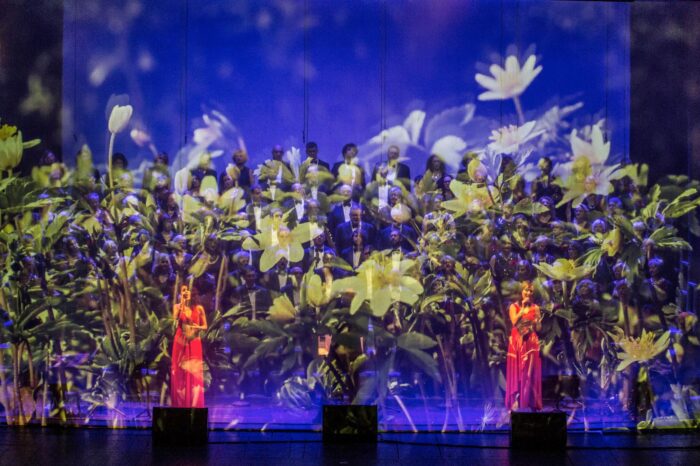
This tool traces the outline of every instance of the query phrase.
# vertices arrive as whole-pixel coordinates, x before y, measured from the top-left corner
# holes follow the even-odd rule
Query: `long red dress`
[[[538,336],[533,329],[539,312],[538,306],[531,305],[521,319],[527,323],[532,323],[532,329],[523,336],[514,324],[509,341],[507,357],[506,391],[505,404],[507,409],[525,409],[542,410],[541,365],[539,342]],[[521,310],[520,303],[513,303],[510,308],[516,313]]]
[[[171,407],[204,407],[203,361],[202,344],[197,332],[191,329],[187,331],[185,325],[203,325],[205,322],[204,309],[200,304],[191,309],[187,307],[179,314],[178,325],[173,344],[171,367]]]

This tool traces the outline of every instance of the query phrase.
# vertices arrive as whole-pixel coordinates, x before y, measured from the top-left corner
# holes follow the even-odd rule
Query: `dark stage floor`
[[[3,426],[0,430],[0,464],[21,466],[66,465],[134,466],[144,464],[184,465],[221,464],[243,465],[248,464],[313,465],[317,464],[358,465],[390,464],[432,466],[440,464],[482,464],[492,466],[511,464],[533,464],[544,466],[559,464],[612,466],[630,464],[637,466],[700,465],[700,434],[656,434],[638,435],[614,433],[569,433],[568,449],[561,453],[510,451],[508,433],[454,434],[382,434],[377,445],[323,445],[320,433],[258,432],[210,431],[209,444],[202,448],[170,447],[152,447],[150,431],[144,430],[7,428]]]

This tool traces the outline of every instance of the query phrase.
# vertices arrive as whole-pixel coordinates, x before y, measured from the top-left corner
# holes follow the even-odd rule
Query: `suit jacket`
[[[331,209],[328,213],[327,217],[329,229],[333,232],[335,232],[338,226],[346,221],[344,214],[344,205],[350,206],[349,204],[339,203],[335,203]]]
[[[326,162],[318,158],[316,158],[314,162],[310,162],[309,165],[317,165],[321,167],[323,167],[327,170],[330,171],[330,165]],[[309,159],[304,159],[307,160]]]
[[[303,214],[300,219],[297,214],[296,207],[296,200],[290,197],[284,200],[282,204],[282,208],[285,213],[289,211],[290,212],[287,218],[288,223],[290,228],[292,228],[301,222],[301,218],[302,218],[306,217],[306,210],[307,206],[306,204],[306,200],[304,200],[303,209]]]
[[[355,269],[357,268],[354,263],[354,247],[352,246],[342,250],[340,257],[352,267]],[[360,251],[359,261],[357,265],[358,266],[363,262],[362,255],[362,251]]]
[[[302,262],[302,268],[305,272],[312,268],[317,268],[315,253],[315,247],[312,246],[305,249],[304,252],[304,258]],[[326,255],[327,254],[335,256],[336,255],[335,251],[331,248],[324,245],[322,249],[322,254]]]
[[[300,304],[300,291],[295,289],[290,279],[285,286],[280,289],[280,293],[286,295],[292,303],[296,306]]]
[[[396,166],[396,179],[394,183],[401,182],[408,190],[410,187],[410,167],[403,163],[399,162]],[[384,165],[386,165],[386,162],[378,162],[374,167],[371,181],[376,181],[378,170]]]
[[[334,237],[336,249],[342,252],[345,248],[352,247],[352,240],[353,228],[350,221],[341,224],[337,227],[335,236]],[[374,226],[365,222],[361,222],[360,228],[366,239],[365,245],[373,246],[375,243],[375,239],[376,231]]]
[[[400,230],[402,239],[400,246],[410,252],[415,250],[414,244],[417,243],[417,235],[415,231],[412,227],[403,224],[397,227],[391,226],[382,229],[379,233],[377,241],[377,248],[380,250],[391,248],[390,239],[391,231],[396,228]]]
[[[255,297],[255,307],[253,308],[250,297],[250,290],[248,290],[245,284],[239,286],[233,291],[237,302],[241,304],[243,308],[250,312],[249,313],[248,317],[252,319],[257,319],[264,318],[267,314],[272,303],[271,295],[269,290],[259,285],[255,285],[252,289]]]
[[[276,268],[274,268],[269,271],[263,274],[263,277],[261,279],[261,283],[263,286],[271,291],[277,292],[281,292],[282,289],[291,283],[292,275],[287,272],[287,279],[286,283],[282,286],[280,275],[280,271]]]
[[[247,190],[253,183],[254,179],[254,175],[252,169],[244,165],[243,167],[238,167],[240,170],[240,174],[238,180],[238,186]],[[223,186],[223,178],[226,174],[226,170],[220,174],[219,179],[219,186]]]

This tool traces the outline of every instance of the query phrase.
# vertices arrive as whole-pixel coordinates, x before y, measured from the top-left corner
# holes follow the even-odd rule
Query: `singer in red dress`
[[[522,283],[521,301],[511,304],[509,311],[509,316],[513,326],[510,335],[507,357],[506,392],[505,404],[507,409],[512,410],[530,409],[536,411],[542,409],[541,368],[539,341],[536,331],[540,329],[540,308],[532,302],[532,298],[534,290],[531,282],[526,281]]]
[[[177,325],[173,346],[171,366],[171,407],[204,407],[203,360],[202,345],[200,333],[208,328],[204,308],[200,305],[190,306],[189,302],[191,297],[190,290],[184,285],[181,289],[181,301],[174,306],[173,315]]]

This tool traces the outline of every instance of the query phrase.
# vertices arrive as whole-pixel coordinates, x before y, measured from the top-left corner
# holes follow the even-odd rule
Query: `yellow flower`
[[[0,129],[0,171],[5,171],[14,169],[21,161],[24,149],[34,147],[41,141],[37,139],[25,142],[22,141],[22,135],[21,131],[18,132],[16,127],[4,124]]]
[[[239,179],[240,175],[240,170],[237,166],[232,164],[228,164],[226,168],[226,172],[229,177],[233,180],[236,181]]]
[[[15,135],[17,131],[17,127],[4,124],[0,129],[0,141],[4,141]]]
[[[338,170],[338,179],[341,183],[351,185],[355,185],[361,183],[361,175],[360,168],[356,165],[342,164]]]
[[[199,195],[205,199],[209,204],[213,204],[217,202],[219,197],[219,193],[217,179],[213,176],[205,176],[201,181],[199,191]]]
[[[76,158],[77,174],[78,179],[83,181],[89,179],[93,174],[93,165],[92,154],[91,150],[87,144],[84,144],[81,149]]]
[[[550,264],[543,262],[534,265],[538,270],[547,276],[556,280],[563,281],[577,281],[591,274],[595,270],[591,267],[585,266],[577,266],[574,260],[559,258],[552,264]]]
[[[246,202],[243,198],[245,192],[240,188],[234,187],[221,194],[218,198],[217,206],[230,214],[233,214],[245,207]]]
[[[302,246],[304,242],[311,240],[323,231],[312,227],[309,222],[298,224],[293,230],[289,229],[284,219],[278,215],[264,216],[261,221],[260,232],[254,236],[255,242],[251,239],[244,241],[243,248],[250,250],[263,250],[260,260],[260,271],[265,272],[271,269],[284,256],[290,263],[299,262],[303,259],[304,252]]]
[[[561,187],[565,193],[561,200],[557,205],[557,208],[571,201],[574,208],[581,204],[589,194],[608,195],[614,188],[611,181],[624,177],[625,173],[619,169],[619,164],[611,166],[591,165],[587,158],[580,157],[574,160],[572,167],[571,174],[556,180],[555,183]]]
[[[337,293],[349,292],[354,293],[350,308],[351,315],[355,313],[366,300],[374,316],[381,317],[385,315],[392,303],[401,302],[411,305],[415,303],[423,291],[423,287],[418,280],[408,274],[411,269],[415,268],[417,262],[409,259],[397,260],[393,257],[376,253],[358,268],[356,276],[333,281],[333,291]]]
[[[592,125],[591,132],[591,141],[590,143],[579,138],[575,129],[571,132],[570,141],[573,157],[585,157],[592,164],[603,164],[606,162],[610,152],[610,141],[604,142],[603,136],[600,124]]]
[[[272,306],[269,309],[268,318],[273,321],[281,324],[293,321],[297,315],[297,310],[289,299],[287,295],[283,294],[273,300]]]
[[[468,163],[467,170],[469,176],[471,180],[478,183],[482,183],[486,180],[488,173],[487,168],[483,164],[478,158],[474,158]]]
[[[491,65],[489,70],[492,76],[488,76],[481,74],[475,74],[475,80],[488,91],[479,95],[478,99],[483,101],[488,100],[504,100],[516,97],[523,93],[533,80],[542,70],[542,66],[535,67],[536,58],[533,54],[527,59],[521,69],[518,59],[512,55],[505,60],[505,69],[495,64]]]
[[[266,181],[272,184],[280,184],[284,182],[289,184],[294,183],[295,179],[291,171],[283,162],[276,160],[269,160],[258,167],[256,175],[257,175],[259,180]]]
[[[621,244],[622,237],[619,229],[615,228],[607,234],[602,243],[602,249],[606,252],[608,256],[613,257],[619,252]]]
[[[480,186],[473,184],[466,184],[456,180],[452,180],[450,184],[450,188],[456,198],[442,202],[442,207],[454,213],[455,218],[473,212],[483,212],[493,204],[492,196],[494,200],[499,198],[498,192],[494,187]],[[490,189],[491,195],[489,195],[488,189]]]
[[[668,330],[655,341],[654,337],[654,333],[643,330],[641,337],[636,338],[628,337],[622,338],[618,343],[621,349],[617,357],[622,360],[617,367],[617,371],[621,371],[633,363],[637,362],[644,363],[648,362],[661,353],[668,347],[670,340],[670,333]]]
[[[316,307],[320,307],[326,304],[330,301],[331,296],[332,276],[328,277],[324,284],[321,280],[320,276],[312,272],[309,277],[306,281],[304,289],[305,293],[306,301],[310,306]]]

